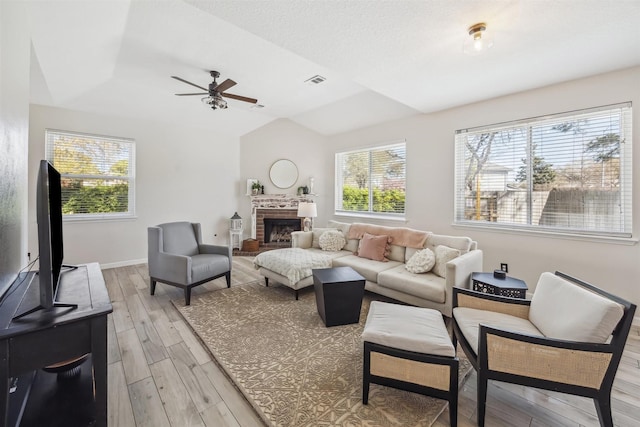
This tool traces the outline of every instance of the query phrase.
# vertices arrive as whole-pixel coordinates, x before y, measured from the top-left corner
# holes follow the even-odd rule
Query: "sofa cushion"
[[[349,255],[354,255],[350,252],[345,250],[335,251],[325,251],[319,248],[310,248],[306,250],[308,251],[317,254],[330,257],[332,259],[341,257]]]
[[[339,251],[343,248],[346,243],[345,237],[341,231],[336,229],[337,230],[328,230],[322,233],[319,239],[319,245],[322,250],[329,251]]]
[[[344,257],[334,258],[333,260],[332,267],[346,266],[350,266],[369,281],[374,282],[378,282],[378,273],[395,267],[399,265],[404,268],[402,264],[395,261],[381,262],[359,257],[355,255],[342,256]]]
[[[622,317],[624,311],[622,306],[606,298],[596,294],[549,272],[543,272],[539,279],[531,303],[529,314],[529,319],[547,337],[564,340],[597,343],[605,343]]]
[[[449,247],[442,245],[440,245],[435,248],[434,252],[435,256],[435,264],[433,268],[433,272],[437,275],[441,277],[446,277],[446,263],[456,258],[462,254],[460,250]]]
[[[377,279],[377,283],[381,286],[421,298],[440,303],[444,303],[446,299],[445,285],[445,279],[439,277],[432,273],[420,274],[414,274],[407,271],[404,265],[401,264],[393,268],[379,272]]]
[[[377,236],[366,233],[365,232],[360,242],[357,255],[362,258],[365,258],[377,261],[387,261],[386,256],[388,253],[387,244],[388,246],[389,237],[385,235],[381,235]]]
[[[460,254],[464,254],[468,252],[472,246],[472,242],[471,238],[462,236],[452,236],[446,235],[430,234],[427,240],[425,247],[429,248],[435,252],[435,248],[440,245],[459,250]]]
[[[347,238],[351,224],[347,223],[330,220],[326,226],[334,228],[341,230],[347,240],[347,243],[343,249],[352,252],[356,252],[358,248],[359,243],[359,239],[349,239]]]
[[[479,325],[483,324],[506,330],[536,336],[543,336],[542,332],[537,329],[529,320],[501,313],[465,307],[457,307],[453,309],[453,315],[462,333],[471,346],[476,355],[478,354]]]
[[[435,264],[435,254],[430,249],[426,248],[415,253],[407,262],[405,266],[406,270],[412,273],[416,274],[425,273],[431,270]]]
[[[406,248],[407,247],[390,244],[388,247],[389,251],[387,257],[390,260],[401,262],[405,262],[405,252]]]

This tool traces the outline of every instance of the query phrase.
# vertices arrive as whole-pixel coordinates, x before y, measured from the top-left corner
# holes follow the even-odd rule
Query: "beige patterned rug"
[[[263,419],[269,426],[430,426],[448,404],[442,400],[371,384],[368,406],[362,404],[362,343],[360,338],[370,303],[374,295],[365,294],[359,324],[325,327],[316,310],[315,295],[312,289],[302,290],[297,302],[291,289],[276,285],[267,287],[256,282],[191,297],[191,305],[185,307],[182,300],[176,306],[219,363]],[[461,380],[471,371],[470,364],[459,351]]]

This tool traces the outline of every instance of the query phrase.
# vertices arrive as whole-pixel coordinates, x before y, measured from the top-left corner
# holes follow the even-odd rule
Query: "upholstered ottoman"
[[[369,384],[373,383],[423,394],[449,401],[450,422],[453,427],[457,425],[458,377],[458,359],[455,354],[455,350],[447,331],[441,313],[436,310],[375,301],[371,303],[362,337],[364,345],[363,388],[363,403],[368,404]]]

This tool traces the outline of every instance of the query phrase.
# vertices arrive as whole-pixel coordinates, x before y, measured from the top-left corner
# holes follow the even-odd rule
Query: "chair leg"
[[[295,290],[295,297],[296,301],[299,299],[298,290]]]
[[[366,347],[364,351],[363,372],[362,380],[363,382],[363,391],[362,400],[364,405],[368,405],[368,398],[370,386],[370,372],[369,374],[370,366],[370,353]],[[365,342],[365,347],[367,345]]]
[[[227,288],[230,288],[231,284],[231,273],[230,271],[225,274],[225,275],[227,286]]]
[[[190,305],[191,287],[186,287],[184,290],[185,298],[185,305],[188,306]]]
[[[449,409],[450,421],[450,427],[457,427],[458,401],[458,371],[459,367],[458,363],[454,363],[450,368],[450,374],[451,378],[450,383]]]
[[[594,398],[597,413],[600,423],[600,427],[613,427],[610,393],[606,393],[606,395],[604,396]]]
[[[156,284],[158,282],[154,281],[156,280],[150,279],[150,294],[153,295],[155,294]]]
[[[481,370],[478,370],[477,375],[477,422],[479,427],[484,427],[485,423],[486,401],[487,393],[488,379],[483,375]]]
[[[264,278],[266,287],[270,286],[269,285],[269,279],[266,277]]]

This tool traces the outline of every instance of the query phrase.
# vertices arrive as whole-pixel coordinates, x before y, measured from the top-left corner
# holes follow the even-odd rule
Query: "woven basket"
[[[243,241],[242,247],[242,251],[249,252],[254,252],[259,250],[259,244],[258,240],[254,239],[247,239]]]

